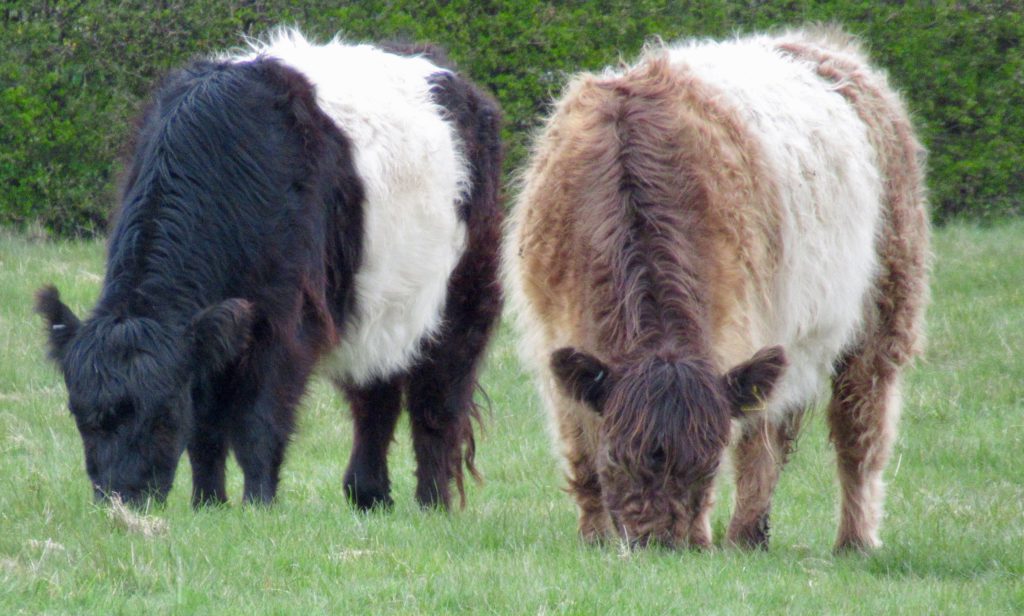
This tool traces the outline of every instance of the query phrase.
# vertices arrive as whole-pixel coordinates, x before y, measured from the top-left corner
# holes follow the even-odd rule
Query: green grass
[[[503,328],[490,355],[483,382],[493,404],[478,459],[487,483],[471,487],[467,509],[448,515],[420,512],[413,502],[413,468],[407,425],[401,425],[391,460],[396,508],[390,513],[357,514],[346,505],[339,489],[350,445],[350,424],[340,400],[321,378],[313,382],[284,471],[279,502],[271,509],[240,507],[241,476],[235,465],[230,468],[231,506],[197,513],[189,509],[190,473],[185,459],[166,507],[156,512],[169,529],[154,538],[127,529],[92,502],[77,432],[67,411],[61,377],[43,359],[43,328],[31,312],[31,292],[44,282],[55,281],[75,310],[85,311],[95,299],[102,271],[101,243],[39,243],[0,235],[0,461],[0,613],[355,613],[682,613],[959,613],[1024,613],[1024,359],[1024,223],[987,229],[957,225],[938,231],[928,356],[908,373],[902,428],[887,478],[890,484],[883,548],[872,556],[832,557],[837,488],[821,410],[813,414],[775,496],[773,545],[768,553],[624,551],[617,546],[586,547],[575,537],[575,511],[558,472],[535,393],[516,361],[511,334]],[[719,538],[727,522],[731,486],[725,481],[713,524]]]

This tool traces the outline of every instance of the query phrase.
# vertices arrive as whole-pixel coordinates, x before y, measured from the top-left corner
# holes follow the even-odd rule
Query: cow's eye
[[[121,425],[130,420],[134,413],[134,405],[126,401],[122,401],[115,405],[106,413],[105,413],[100,421],[100,428],[104,431],[110,432],[115,430]]]
[[[664,448],[661,446],[656,446],[650,454],[650,459],[651,467],[655,470],[661,470],[664,468],[666,461],[666,454]]]

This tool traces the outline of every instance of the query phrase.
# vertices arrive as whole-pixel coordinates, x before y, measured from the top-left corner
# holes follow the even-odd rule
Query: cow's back
[[[670,50],[674,65],[685,67],[714,88],[736,109],[760,154],[766,179],[773,184],[773,204],[736,203],[736,207],[773,207],[777,209],[780,252],[766,300],[748,317],[749,329],[732,337],[727,329],[718,331],[719,339],[746,339],[747,345],[718,346],[723,365],[734,365],[763,345],[782,344],[791,363],[772,400],[778,409],[804,403],[822,389],[833,359],[855,338],[863,321],[879,262],[875,241],[882,212],[883,182],[867,128],[847,99],[817,74],[812,65],[780,51],[772,37],[757,37],[735,41],[685,46]]]
[[[886,137],[862,119],[863,110],[850,103],[858,97],[822,75],[820,63],[780,46],[802,38],[798,32],[783,39],[756,37],[720,43],[697,43],[667,49],[673,82],[653,105],[681,105],[679,143],[691,152],[688,168],[675,170],[700,186],[689,206],[700,210],[699,225],[680,232],[706,236],[699,259],[708,262],[705,295],[710,307],[713,354],[724,371],[766,345],[784,345],[791,365],[771,401],[776,410],[803,404],[822,390],[833,361],[856,340],[875,302],[885,247],[879,245],[893,206],[885,189],[888,170],[877,150]],[[586,280],[589,235],[578,229],[622,224],[621,220],[588,221],[581,193],[588,176],[600,177],[601,167],[614,168],[605,148],[589,145],[587,135],[603,120],[628,132],[629,116],[601,120],[594,85],[621,92],[630,91],[628,80],[667,53],[657,48],[627,72],[580,77],[568,88],[540,139],[512,221],[512,239],[506,253],[513,299],[520,315],[527,358],[541,368],[554,347],[576,344],[602,356],[601,341],[587,335],[586,285],[602,284],[601,280]],[[895,95],[890,95],[892,108],[880,111],[906,118]],[[921,217],[922,204],[908,196],[904,207]],[[905,149],[889,153],[891,158],[914,157],[916,153]],[[907,251],[919,258],[927,249],[916,245]],[[854,67],[870,75],[866,64]]]
[[[144,117],[124,183],[124,194],[109,240],[108,268],[99,310],[143,314],[160,313],[187,320],[196,311],[230,297],[245,297],[261,305],[269,315],[290,312],[293,299],[281,290],[298,288],[302,279],[322,278],[322,228],[326,223],[319,197],[319,159],[347,157],[347,144],[340,135],[317,131],[311,87],[301,76],[276,62],[263,60],[238,64],[199,62],[169,75]],[[294,128],[302,121],[305,139]],[[310,187],[304,192],[293,190],[296,185]]]
[[[457,212],[470,187],[469,169],[457,133],[431,95],[431,76],[448,72],[422,57],[402,57],[369,45],[351,45],[338,41],[314,46],[296,32],[280,31],[264,44],[257,44],[253,54],[275,57],[306,76],[316,87],[318,104],[352,142],[355,167],[366,191],[363,213],[362,263],[355,277],[355,300],[352,314],[342,327],[340,342],[329,363],[329,370],[343,379],[361,384],[409,366],[424,341],[440,327],[448,280],[466,246],[466,225]]]

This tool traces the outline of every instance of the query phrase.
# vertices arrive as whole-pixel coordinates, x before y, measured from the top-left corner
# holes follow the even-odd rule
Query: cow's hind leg
[[[393,503],[390,493],[390,483],[387,465],[387,456],[401,409],[401,388],[399,380],[375,382],[363,387],[344,386],[344,390],[349,400],[354,424],[354,434],[353,447],[343,483],[345,494],[352,503],[362,511],[377,507],[390,508]]]
[[[865,350],[847,355],[839,364],[833,383],[833,394],[828,411],[831,440],[836,448],[841,498],[840,524],[835,549],[839,551],[852,550],[864,551],[881,545],[878,535],[884,499],[883,470],[889,458],[896,431],[901,405],[899,373],[897,367]]]
[[[417,500],[424,507],[450,508],[450,483],[454,479],[463,507],[465,502],[463,466],[479,480],[474,464],[475,452],[473,420],[479,421],[478,408],[473,398],[477,383],[477,371],[501,311],[502,299],[498,278],[499,213],[481,207],[471,211],[469,246],[449,280],[442,331],[426,345],[420,361],[409,372],[407,384],[407,402],[410,414],[413,442],[417,463]],[[491,195],[488,204],[495,209],[495,196]]]
[[[765,416],[750,419],[745,423],[733,453],[736,486],[735,507],[727,534],[727,542],[742,548],[768,548],[771,502],[782,468],[792,450],[793,444],[798,434],[803,413],[803,409],[790,413],[776,423]]]
[[[472,421],[477,412],[472,399],[475,382],[471,373],[458,374],[447,367],[432,361],[413,370],[408,383],[408,397],[414,450],[417,463],[417,480],[416,497],[421,506],[448,509],[451,503],[450,484],[454,479],[461,496],[464,500],[463,475],[463,462],[476,477],[473,463],[475,448]]]

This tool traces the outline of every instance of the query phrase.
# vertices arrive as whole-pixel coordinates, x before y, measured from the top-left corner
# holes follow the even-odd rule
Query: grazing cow
[[[831,379],[830,428],[837,454],[842,500],[837,549],[877,547],[883,494],[882,471],[889,456],[899,413],[900,369],[919,351],[929,255],[919,146],[903,106],[881,72],[870,68],[854,40],[840,32],[823,30],[649,48],[634,67],[573,78],[539,138],[510,222],[505,261],[507,283],[519,318],[524,357],[534,370],[567,466],[569,485],[579,507],[579,531],[592,540],[614,530],[631,543],[709,546],[714,482],[735,421],[736,502],[727,541],[744,547],[767,546],[770,498],[805,411]]]
[[[423,506],[449,507],[451,479],[463,496],[463,465],[474,474],[473,398],[477,367],[501,307],[498,272],[501,211],[497,196],[501,155],[497,104],[443,64],[436,49],[408,48],[392,53],[370,45],[311,44],[295,31],[280,31],[248,52],[196,63],[169,76],[144,117],[108,248],[107,271],[99,300],[88,319],[80,323],[50,286],[38,292],[37,308],[50,328],[50,354],[63,371],[71,410],[83,438],[87,471],[98,495],[116,493],[129,501],[168,494],[180,456],[187,448],[193,471],[193,504],[226,501],[224,471],[227,452],[232,449],[245,475],[244,500],[268,503],[274,497],[297,405],[316,362],[350,398],[356,439],[343,485],[347,495],[361,509],[391,502],[386,456],[405,395],[418,467],[416,497]]]

